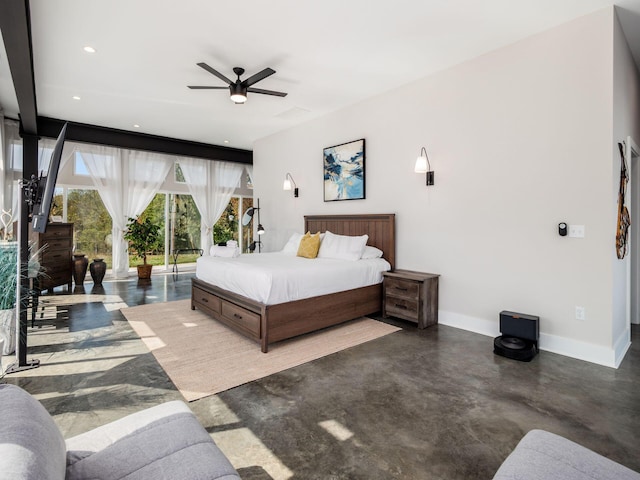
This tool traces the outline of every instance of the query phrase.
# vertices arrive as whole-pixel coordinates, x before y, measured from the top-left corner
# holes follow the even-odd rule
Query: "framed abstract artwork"
[[[350,142],[330,147],[324,148],[323,153],[324,179],[324,202],[332,201],[365,199],[365,139]]]

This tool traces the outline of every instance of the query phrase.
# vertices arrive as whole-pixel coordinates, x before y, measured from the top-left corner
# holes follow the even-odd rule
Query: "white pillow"
[[[383,255],[383,251],[375,247],[369,246],[365,246],[361,259],[372,259],[381,258]]]
[[[293,233],[285,245],[281,253],[287,255],[296,256],[299,248],[300,241],[303,235],[299,233]]]
[[[318,258],[329,258],[349,260],[355,261],[360,259],[366,245],[368,239],[368,235],[356,236],[347,236],[334,234],[327,230],[321,244],[318,254]]]

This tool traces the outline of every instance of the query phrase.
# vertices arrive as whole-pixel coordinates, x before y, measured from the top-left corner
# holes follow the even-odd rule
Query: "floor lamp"
[[[245,212],[242,219],[242,225],[245,226],[249,225],[249,224],[255,215],[258,223],[256,232],[258,236],[258,240],[254,240],[249,246],[249,251],[254,252],[257,246],[259,254],[261,251],[261,242],[260,238],[265,232],[265,230],[261,223],[260,218],[260,214],[259,199],[256,199],[256,207],[249,207]]]

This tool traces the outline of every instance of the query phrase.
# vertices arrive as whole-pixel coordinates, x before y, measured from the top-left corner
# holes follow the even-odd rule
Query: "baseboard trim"
[[[625,334],[621,335],[613,349],[554,335],[540,333],[539,349],[612,368],[618,368],[630,346],[630,334],[628,330]],[[492,337],[500,336],[498,318],[494,321],[473,317],[457,313],[440,310],[438,314],[440,324],[457,328]]]
[[[631,330],[629,326],[618,338],[614,345],[615,360],[614,363],[617,369],[620,365],[631,345]]]

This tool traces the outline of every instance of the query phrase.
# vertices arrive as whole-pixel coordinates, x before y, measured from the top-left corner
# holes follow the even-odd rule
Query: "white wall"
[[[491,335],[498,335],[498,313],[507,309],[541,316],[541,348],[608,365],[614,365],[612,329],[612,184],[612,121],[613,9],[605,9],[380,96],[257,142],[254,147],[255,194],[261,201],[263,224],[269,229],[263,240],[268,250],[280,249],[292,231],[302,231],[304,214],[339,213],[397,213],[397,267],[440,273],[440,322]],[[366,200],[324,203],[322,189],[322,148],[360,138],[366,138]],[[413,165],[422,145],[427,149],[435,175],[435,186],[425,187],[425,176],[413,173]],[[585,239],[559,237],[556,226],[560,221],[587,226]],[[299,199],[281,189],[285,172],[291,172],[301,190]],[[577,304],[587,310],[584,322],[574,319]]]

